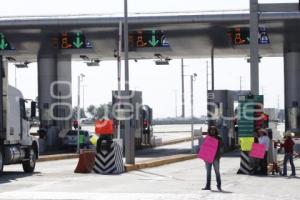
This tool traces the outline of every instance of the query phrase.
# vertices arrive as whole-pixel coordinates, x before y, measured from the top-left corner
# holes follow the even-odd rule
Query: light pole
[[[191,150],[193,154],[194,152],[194,96],[193,92],[194,88],[194,82],[197,75],[195,72],[193,75],[190,75],[191,89],[191,136],[192,140],[191,141]]]
[[[175,117],[177,118],[178,117],[177,112],[177,90],[174,90],[175,106]]]
[[[15,65],[15,86],[17,89],[17,67]]]
[[[240,91],[242,91],[242,76],[240,76]]]
[[[190,78],[191,95],[190,101],[191,103],[191,152],[194,153],[194,96],[193,92],[194,88],[194,82],[197,76],[196,72],[191,75],[183,75],[185,76],[189,76]]]
[[[81,85],[82,89],[82,107],[84,111],[85,109],[85,89],[86,85],[84,84]],[[85,75],[82,74],[82,76],[81,81],[84,82],[85,80],[84,81]]]
[[[82,99],[83,102],[81,103],[84,105],[82,105],[84,112],[85,110],[85,85],[82,85],[82,91],[83,89],[82,94],[83,98]]]
[[[182,113],[181,117],[184,118],[185,118],[185,98],[184,83],[184,61],[182,57],[181,62],[181,79],[182,95]]]
[[[118,51],[117,55],[118,67],[117,71],[118,87],[118,97],[117,99],[119,100],[118,105],[118,115],[120,115],[119,114],[121,107],[121,74],[121,60],[122,42],[122,23],[120,20],[119,25],[118,43]],[[117,125],[117,139],[120,139],[121,132],[120,125],[121,127],[121,123],[119,117],[119,116],[118,116]]]
[[[129,92],[129,65],[128,56],[129,58],[128,51],[128,15],[127,0],[124,0],[124,53],[125,71],[125,91]]]
[[[85,76],[85,75],[81,73],[82,74],[78,75],[78,95],[77,110],[77,120],[78,124],[77,131],[77,152],[79,155],[80,151],[80,127],[79,129],[80,125],[80,83],[83,79]]]

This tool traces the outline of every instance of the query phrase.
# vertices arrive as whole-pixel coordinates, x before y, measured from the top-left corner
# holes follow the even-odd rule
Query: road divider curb
[[[59,160],[70,159],[79,158],[79,155],[77,154],[59,154],[57,155],[50,155],[40,156],[38,160],[38,162],[53,161]]]
[[[80,158],[78,154],[74,154],[68,153],[70,154],[64,154],[46,155],[40,155],[38,162],[53,161],[68,159]],[[190,136],[189,138],[184,138],[172,140],[164,142],[161,144],[159,144],[152,147],[158,147],[163,146],[176,144],[186,142],[191,141],[191,140]],[[194,138],[197,139],[197,137]],[[151,148],[150,146],[149,148]]]
[[[172,140],[163,142],[160,144],[155,145],[152,147],[158,147],[168,145],[176,144],[184,142],[188,142],[192,140],[191,137],[188,137],[184,138],[176,139]],[[193,139],[196,140],[200,138],[200,136],[197,136]]]
[[[163,165],[170,164],[183,161],[189,160],[197,158],[197,155],[195,154],[180,154],[182,155],[178,155],[162,157],[152,160],[143,161],[139,163],[132,165],[125,165],[125,171],[127,172],[142,169],[148,168],[161,166]]]

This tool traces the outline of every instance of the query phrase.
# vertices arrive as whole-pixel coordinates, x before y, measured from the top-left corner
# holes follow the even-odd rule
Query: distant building
[[[264,108],[264,112],[269,115],[269,120],[272,121],[277,121],[281,122],[284,121],[285,118],[284,111],[283,109],[271,108]]]

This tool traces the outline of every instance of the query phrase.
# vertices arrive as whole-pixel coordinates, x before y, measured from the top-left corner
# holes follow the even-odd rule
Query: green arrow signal
[[[76,48],[81,48],[82,44],[83,46],[83,41],[82,43],[80,36],[80,34],[78,31],[77,35],[75,43],[74,41],[73,44]]]
[[[153,47],[155,47],[159,42],[159,40],[156,40],[155,33],[157,31],[153,30],[152,31],[152,39],[148,41],[151,45]]]
[[[5,40],[4,36],[1,32],[0,37],[1,35],[0,45],[0,49],[3,50],[8,46],[8,44]]]

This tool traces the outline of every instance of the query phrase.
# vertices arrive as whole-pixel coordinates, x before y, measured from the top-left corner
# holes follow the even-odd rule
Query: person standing
[[[284,156],[283,173],[282,175],[285,176],[287,175],[287,162],[290,161],[291,168],[292,172],[291,176],[296,176],[295,167],[293,160],[294,144],[295,144],[293,140],[292,139],[292,133],[288,131],[285,135],[285,139],[286,138],[283,144],[280,145],[284,148],[285,153]]]
[[[206,186],[201,190],[211,190],[211,172],[212,166],[214,167],[215,175],[216,175],[217,187],[219,191],[222,191],[221,187],[221,183],[220,166],[220,161],[221,155],[223,152],[223,146],[224,146],[221,138],[218,133],[218,129],[214,126],[211,126],[208,130],[208,135],[217,139],[218,141],[218,146],[216,154],[213,162],[211,163],[205,162],[206,168],[206,175],[207,173],[206,182]]]
[[[254,175],[259,173],[260,170],[261,172],[260,167],[260,159],[256,158],[250,157],[250,162],[252,170],[251,169],[251,174]],[[258,137],[259,139],[259,129],[255,129],[254,136],[254,143],[258,144],[259,142]]]
[[[261,168],[260,174],[263,175],[268,175],[268,162],[267,160],[269,147],[270,145],[270,137],[269,139],[268,134],[266,130],[264,129],[259,129],[258,134],[259,132],[259,139],[258,137],[259,144],[263,144],[265,147],[265,151],[264,158],[260,160],[260,170]]]

